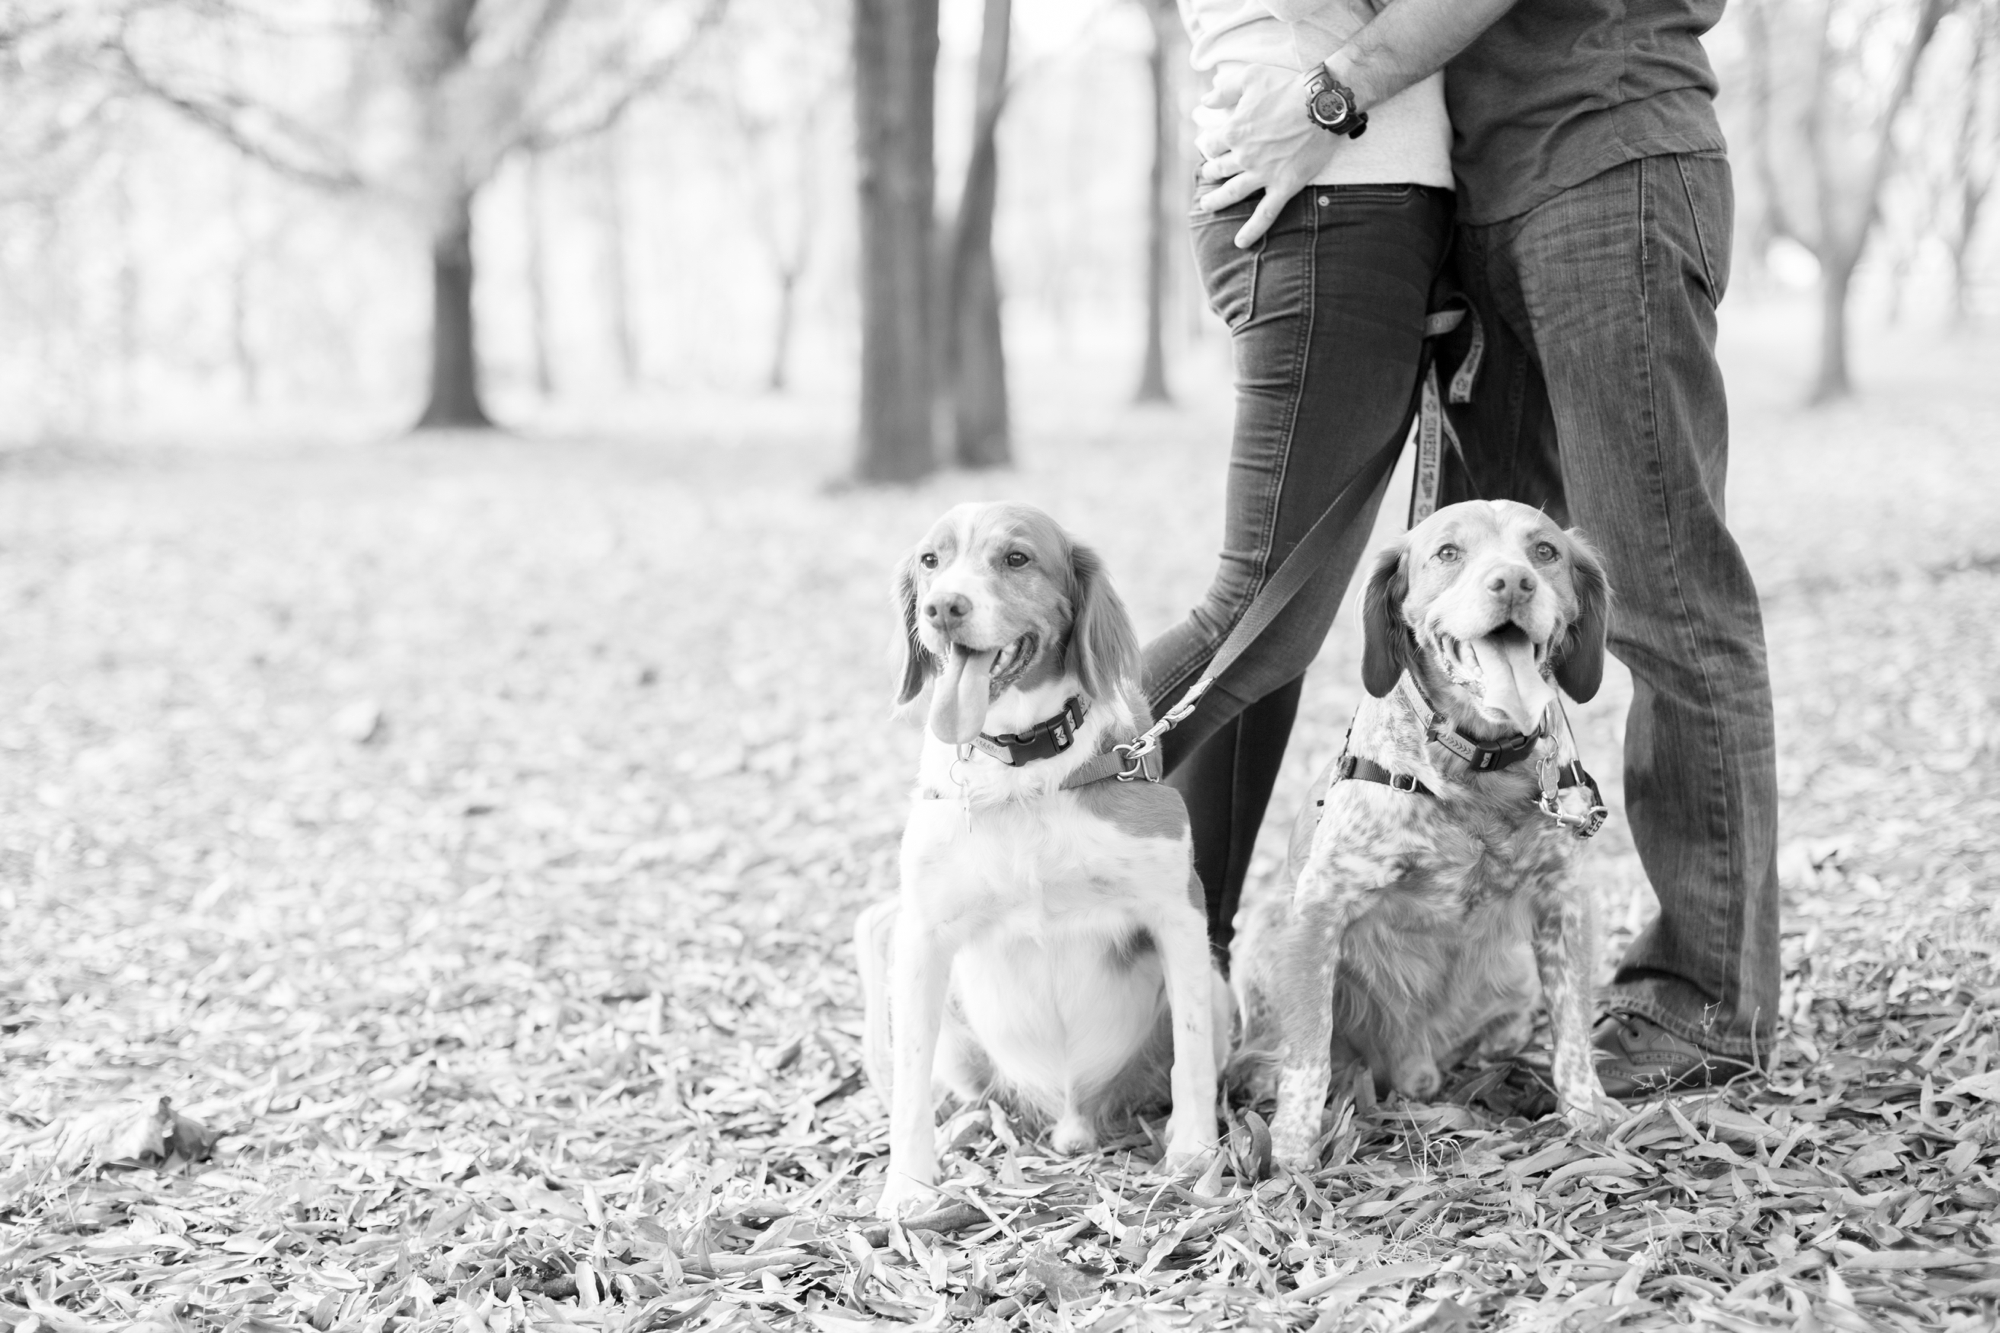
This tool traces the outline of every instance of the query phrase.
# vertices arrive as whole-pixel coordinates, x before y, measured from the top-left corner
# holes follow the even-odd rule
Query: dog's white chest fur
[[[904,843],[904,872],[920,889],[921,911],[938,929],[967,938],[992,932],[1037,938],[1073,933],[1109,937],[1136,927],[1137,887],[1145,881],[1184,876],[1189,852],[1186,841],[1136,837],[1086,812],[1079,799],[1066,792],[1041,798],[1034,808],[1014,803],[968,809],[962,800],[949,797],[915,800]]]

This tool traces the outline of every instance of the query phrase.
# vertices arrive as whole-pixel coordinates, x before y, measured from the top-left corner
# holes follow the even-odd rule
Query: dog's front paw
[[[912,1214],[932,1200],[935,1194],[933,1187],[901,1175],[889,1177],[875,1208],[876,1216],[885,1222]]]
[[[1061,1118],[1052,1129],[1049,1136],[1050,1146],[1057,1152],[1064,1155],[1076,1155],[1094,1151],[1098,1145],[1097,1135],[1089,1122],[1082,1115],[1070,1114]]]
[[[1591,1136],[1602,1136],[1633,1114],[1630,1108],[1598,1091],[1587,1099],[1565,1100],[1562,1112],[1563,1117],[1574,1131]]]
[[[1271,1126],[1271,1161],[1280,1170],[1298,1173],[1312,1173],[1321,1165],[1321,1146],[1317,1125],[1289,1124],[1281,1113]]]
[[[1169,1119],[1166,1134],[1166,1155],[1168,1159],[1194,1160],[1214,1151],[1220,1145],[1213,1113],[1198,1116],[1176,1111]]]

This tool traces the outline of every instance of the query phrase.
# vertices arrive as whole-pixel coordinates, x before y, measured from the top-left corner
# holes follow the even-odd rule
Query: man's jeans
[[[1644,1016],[1720,1054],[1751,1055],[1768,1046],[1779,993],[1778,889],[1775,862],[1777,803],[1772,708],[1758,596],[1723,516],[1728,410],[1715,348],[1716,311],[1729,277],[1733,196],[1728,162],[1719,154],[1652,156],[1615,167],[1513,220],[1457,230],[1456,275],[1482,318],[1488,344],[1471,405],[1452,410],[1470,469],[1470,495],[1521,500],[1578,525],[1604,554],[1614,593],[1610,648],[1631,670],[1634,686],[1625,742],[1625,804],[1634,839],[1662,911],[1621,960],[1608,1007]],[[1467,479],[1454,477],[1441,499],[1468,499]]]
[[[1237,376],[1237,411],[1229,466],[1223,551],[1213,585],[1188,617],[1146,646],[1146,691],[1156,715],[1175,702],[1203,669],[1293,546],[1372,457],[1407,433],[1413,409],[1429,298],[1450,238],[1452,193],[1413,185],[1308,186],[1285,207],[1269,234],[1250,250],[1237,250],[1231,240],[1262,195],[1193,222],[1195,256],[1213,307],[1232,330]],[[1303,675],[1322,644],[1370,533],[1380,488],[1330,560],[1207,694],[1200,709],[1164,740],[1167,780],[1182,792],[1191,814],[1196,870],[1204,886],[1211,943],[1226,951],[1240,891],[1296,713]]]

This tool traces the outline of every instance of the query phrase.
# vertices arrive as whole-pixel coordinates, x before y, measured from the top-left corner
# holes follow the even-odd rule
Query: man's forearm
[[[1375,107],[1437,71],[1512,7],[1516,0],[1393,0],[1324,62],[1335,78],[1353,90],[1357,104],[1364,110]]]

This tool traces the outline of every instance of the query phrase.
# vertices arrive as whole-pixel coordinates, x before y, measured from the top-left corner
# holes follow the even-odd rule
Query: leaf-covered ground
[[[860,1328],[878,1321],[1047,1328],[1893,1327],[1991,1327],[2000,1290],[2000,917],[2000,537],[1991,391],[1914,380],[1836,413],[1801,414],[1740,355],[1732,512],[1766,588],[1786,794],[1785,1034],[1768,1085],[1654,1107],[1599,1143],[1460,1104],[1351,1106],[1319,1175],[1257,1182],[1255,1122],[1235,1111],[1230,1149],[1199,1179],[1158,1177],[1144,1135],[1083,1163],[1060,1161],[984,1106],[951,1113],[948,1202],[910,1227],[879,1227],[866,1212],[884,1165],[883,1107],[858,1076],[848,922],[889,883],[915,735],[886,719],[889,563],[943,506],[965,496],[1026,495],[1103,547],[1144,631],[1160,629],[1201,587],[1216,539],[1225,405],[1213,391],[1178,414],[1095,413],[1030,400],[1022,470],[885,493],[829,490],[838,407],[643,437],[30,452],[8,458],[0,486],[0,1331],[158,1329]],[[1316,671],[1274,820],[1288,819],[1356,699],[1357,652],[1345,621]],[[209,1161],[111,1166],[158,1097],[224,1136]],[[1586,853],[1621,942],[1652,908],[1621,823]],[[1579,719],[1596,771],[1615,776],[1622,682]]]

